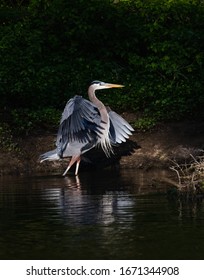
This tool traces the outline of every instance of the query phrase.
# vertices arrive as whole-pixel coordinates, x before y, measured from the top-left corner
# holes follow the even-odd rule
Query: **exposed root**
[[[191,154],[190,155],[193,161],[186,163],[182,164],[178,164],[176,161],[170,160],[174,164],[169,168],[176,173],[178,182],[171,182],[172,185],[176,186],[179,191],[183,193],[186,193],[194,195],[204,196],[204,156],[198,156],[196,157]]]

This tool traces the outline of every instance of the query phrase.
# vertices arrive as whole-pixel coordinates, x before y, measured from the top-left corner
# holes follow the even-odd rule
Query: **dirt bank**
[[[145,132],[137,131],[131,136],[129,141],[119,147],[114,147],[115,153],[111,159],[107,159],[102,152],[98,149],[90,151],[87,155],[88,160],[81,164],[81,172],[83,169],[104,168],[113,165],[121,166],[119,168],[141,168],[145,169],[156,168],[167,168],[172,164],[171,160],[175,160],[178,162],[185,162],[191,158],[190,154],[196,155],[201,154],[204,147],[204,122],[190,121],[183,121],[159,125],[150,131]],[[18,151],[14,152],[5,151],[4,149],[0,149],[0,175],[9,174],[18,174],[42,172],[47,173],[52,172],[61,173],[67,164],[67,159],[59,162],[49,162],[39,163],[39,155],[42,153],[54,148],[55,138],[56,136],[54,132],[41,132],[37,135],[30,135],[21,139],[16,140],[18,143]],[[134,116],[129,114],[124,116],[130,123],[134,118]]]

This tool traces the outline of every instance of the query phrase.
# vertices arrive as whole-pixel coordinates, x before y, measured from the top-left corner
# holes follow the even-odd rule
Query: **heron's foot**
[[[64,178],[66,175],[65,171],[62,175]]]
[[[70,167],[68,166],[67,168],[62,175],[62,176],[66,176],[67,173]]]
[[[72,172],[71,176],[73,176],[73,175],[77,177],[78,177],[78,172],[77,174],[75,173],[73,174]],[[62,175],[64,178],[67,174],[67,172],[64,172]]]

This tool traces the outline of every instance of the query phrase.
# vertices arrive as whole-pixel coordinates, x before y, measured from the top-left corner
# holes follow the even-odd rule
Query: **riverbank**
[[[155,168],[164,169],[168,169],[174,162],[183,163],[192,159],[192,155],[195,156],[203,154],[204,146],[204,122],[190,121],[177,122],[165,124],[161,124],[149,131],[135,131],[128,141],[122,145],[114,148],[115,153],[111,159],[107,159],[102,152],[98,148],[87,153],[87,161],[82,163],[80,167],[81,171],[86,170],[100,168],[106,168],[112,166],[116,166],[120,168],[133,168],[146,170]],[[49,162],[39,163],[39,155],[54,148],[56,136],[55,131],[42,131],[35,135],[29,135],[20,139],[14,139],[17,144],[17,151],[9,151],[4,149],[0,149],[0,175],[34,173],[49,173],[53,172],[61,174],[67,164],[67,160],[55,162]],[[133,121],[134,115],[123,115],[129,122]]]

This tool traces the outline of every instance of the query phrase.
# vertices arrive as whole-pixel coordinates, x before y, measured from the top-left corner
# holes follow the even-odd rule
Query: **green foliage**
[[[10,125],[13,129],[16,135],[17,134],[29,134],[30,132],[34,133],[37,128],[43,129],[47,129],[46,130],[54,128],[56,129],[56,125],[59,123],[61,113],[60,111],[53,108],[45,108],[38,110],[34,110],[32,111],[28,109],[24,109],[20,108],[22,109],[15,109],[11,111],[10,121]]]
[[[8,151],[19,151],[17,143],[15,143],[12,132],[8,124],[4,123],[0,123],[0,148],[5,150]]]
[[[155,118],[153,117],[140,117],[142,118],[138,118],[134,124],[134,127],[140,130],[144,131],[152,129],[156,124],[157,122]]]
[[[33,0],[22,2],[23,6],[7,7],[4,2],[0,8],[12,10],[12,13],[0,13],[0,20],[2,24],[0,28],[0,93],[1,107],[13,111],[13,122],[30,131],[37,119],[42,118],[41,124],[45,121],[41,112],[45,108],[54,108],[61,111],[69,98],[76,94],[84,95],[86,98],[86,90],[90,81],[95,79],[119,83],[123,83],[126,87],[122,90],[99,93],[101,100],[115,109],[138,111],[143,112],[145,118],[152,118],[156,120],[178,119],[190,114],[194,115],[202,111],[204,103],[203,86],[203,48],[204,2],[199,0],[131,0],[127,1],[91,0],[68,1],[64,0]],[[23,108],[32,124],[20,121],[21,115],[19,110]]]

